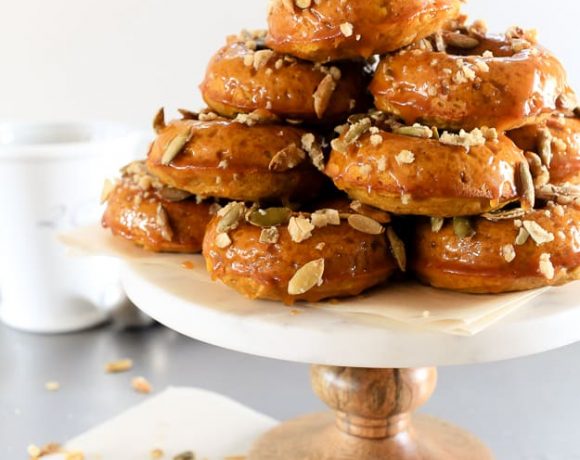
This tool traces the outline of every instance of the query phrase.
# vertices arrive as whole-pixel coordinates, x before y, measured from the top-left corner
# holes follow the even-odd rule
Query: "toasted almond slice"
[[[322,284],[325,265],[325,260],[322,258],[307,263],[296,272],[290,281],[288,287],[288,293],[291,295],[301,295]]]
[[[363,233],[374,235],[380,235],[384,233],[386,229],[380,223],[373,219],[369,217],[362,215],[357,214],[353,214],[348,217],[348,222],[351,227]]]

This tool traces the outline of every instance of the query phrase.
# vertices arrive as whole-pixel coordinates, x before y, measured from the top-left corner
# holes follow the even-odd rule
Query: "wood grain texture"
[[[437,374],[435,368],[405,369],[364,369],[324,366],[313,366],[311,371],[313,387],[318,396],[335,411],[336,415],[331,413],[310,415],[284,423],[267,434],[257,442],[249,456],[249,460],[377,460],[381,459],[404,460],[491,460],[494,456],[475,437],[448,423],[423,415],[415,416],[411,413],[427,401],[435,389]]]

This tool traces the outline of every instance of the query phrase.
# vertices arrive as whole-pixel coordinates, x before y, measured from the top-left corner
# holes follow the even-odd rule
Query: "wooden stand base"
[[[404,369],[363,369],[325,366],[312,366],[312,386],[320,398],[334,410],[336,414],[315,414],[284,423],[267,434],[256,443],[247,460],[459,460],[493,460],[491,452],[473,436],[454,426],[430,417],[411,414],[429,399],[436,387],[436,368]]]

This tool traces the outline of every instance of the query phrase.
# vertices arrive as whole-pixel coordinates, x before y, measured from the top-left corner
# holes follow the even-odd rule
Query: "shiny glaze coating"
[[[293,243],[286,226],[279,227],[279,241],[275,244],[259,243],[261,229],[245,222],[240,223],[237,229],[228,232],[233,244],[226,248],[219,248],[216,244],[217,226],[221,217],[216,217],[210,223],[204,240],[203,253],[205,257],[208,271],[212,276],[249,298],[276,300],[289,304],[299,301],[315,302],[325,299],[357,295],[366,290],[384,282],[396,271],[397,265],[390,252],[389,245],[384,234],[375,236],[359,232],[343,221],[340,226],[330,226],[323,228],[316,228],[309,239],[300,243]],[[310,262],[324,257],[325,267],[322,284],[313,288],[302,295],[288,295],[288,285],[297,270]]]
[[[374,96],[377,108],[400,117],[407,123],[411,124],[417,121],[442,128],[463,129],[470,130],[481,126],[494,127],[502,131],[516,128],[535,122],[558,108],[563,97],[570,98],[574,95],[568,86],[565,70],[557,59],[549,52],[538,45],[529,43],[525,49],[519,49],[521,39],[509,39],[505,36],[475,36],[480,45],[470,50],[448,48],[447,53],[422,49],[404,50],[396,54],[384,57],[378,68],[370,88]]]
[[[257,201],[271,199],[303,199],[315,197],[327,179],[313,165],[307,153],[295,168],[277,172],[269,169],[270,162],[277,153],[292,145],[300,148],[302,136],[308,132],[298,127],[278,124],[259,124],[251,126],[234,121],[222,119],[206,120],[179,120],[169,123],[159,134],[152,146],[147,161],[148,169],[166,184],[197,195],[223,198],[244,201]],[[180,133],[188,132],[192,133],[180,153],[167,164],[163,164],[163,155],[167,145]]]
[[[219,50],[209,63],[204,81],[200,87],[204,100],[215,112],[228,117],[234,117],[239,113],[248,113],[260,109],[267,110],[283,119],[292,119],[316,122],[323,118],[326,123],[343,118],[354,111],[364,109],[363,104],[367,104],[366,89],[368,81],[363,64],[353,62],[337,64],[336,68],[340,70],[340,75],[327,107],[319,114],[315,108],[315,94],[328,73],[330,68],[274,52],[269,54],[267,50],[257,51],[250,49],[246,43],[231,39],[229,44]],[[252,55],[267,52],[267,59],[256,68],[252,63]]]
[[[518,219],[511,219],[493,222],[480,218],[471,221],[476,235],[466,238],[459,238],[454,232],[453,225],[449,220],[438,233],[433,232],[429,220],[424,218],[417,226],[412,248],[416,251],[411,258],[411,266],[419,278],[426,283],[438,288],[475,293],[496,293],[525,290],[551,285],[558,285],[580,278],[580,211],[573,207],[566,207],[558,213],[554,209],[538,210]],[[555,240],[538,246],[531,237],[522,246],[514,243],[520,230],[516,224],[523,221],[533,221],[555,236]],[[540,270],[540,260],[543,254],[548,254],[555,272],[553,279],[548,279]],[[508,244],[515,250],[515,258],[510,262],[504,257],[502,248]]]
[[[552,158],[551,163],[548,169],[550,174],[550,183],[557,185],[568,183],[580,185],[580,118],[553,117],[541,123],[527,126],[506,133],[522,150],[539,153],[542,134],[547,128],[552,138],[551,146]]]
[[[367,132],[355,142],[348,145],[346,154],[333,149],[326,167],[326,173],[334,182],[337,187],[361,202],[396,214],[438,216],[444,217],[474,215],[501,208],[519,198],[516,183],[516,169],[518,164],[526,161],[522,152],[507,137],[500,135],[497,141],[487,141],[485,145],[471,147],[468,152],[464,147],[447,145],[433,139],[424,139],[381,131],[374,136],[381,136],[382,142],[375,146],[371,141],[371,133]],[[413,162],[406,163],[397,158],[405,151],[411,152],[414,156]]]
[[[269,25],[268,45],[273,49],[309,60],[321,62],[359,57],[368,58],[372,55],[395,51],[437,31],[448,21],[456,18],[459,14],[461,0],[324,0],[305,9],[292,5],[293,1],[274,0],[271,5],[268,19]]]
[[[211,211],[211,203],[197,203],[195,197],[175,202],[164,199],[154,190],[147,191],[140,188],[125,179],[117,184],[109,196],[107,207],[102,219],[103,226],[110,229],[114,235],[120,236],[152,252],[191,253],[201,252],[202,243],[206,227],[212,217]],[[170,234],[163,233],[168,230],[160,223],[158,215],[160,205],[166,214]]]

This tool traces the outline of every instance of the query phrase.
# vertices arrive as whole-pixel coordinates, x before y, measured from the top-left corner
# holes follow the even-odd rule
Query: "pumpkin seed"
[[[431,217],[431,228],[433,233],[437,233],[440,232],[444,225],[445,221],[445,219],[440,217]]]
[[[480,44],[479,40],[473,37],[459,33],[447,33],[444,38],[447,44],[448,45],[456,48],[467,49],[467,50],[475,48]]]
[[[518,170],[519,184],[521,189],[520,194],[522,198],[521,202],[524,209],[533,209],[534,207],[536,198],[535,193],[535,189],[533,179],[528,162],[526,161],[518,164]]]
[[[475,235],[475,231],[472,226],[469,218],[463,217],[454,217],[453,220],[453,225],[454,231],[457,237],[462,239],[471,237]]]
[[[181,190],[171,187],[164,187],[157,191],[161,199],[172,202],[179,202],[189,198],[192,196],[189,192]]]
[[[297,271],[289,282],[288,287],[288,294],[293,295],[301,295],[322,284],[325,267],[325,260],[321,258],[307,263],[299,269]]]
[[[337,84],[332,75],[328,74],[321,81],[313,95],[315,112],[318,118],[322,119],[328,107],[335,89],[336,91]]]
[[[167,145],[164,151],[160,162],[164,165],[170,164],[173,160],[182,150],[191,137],[191,128],[189,128],[182,132],[177,134]]]
[[[163,107],[159,109],[159,110],[155,116],[153,121],[153,125],[154,131],[158,134],[166,127],[165,118],[164,108]]]
[[[404,126],[396,128],[392,131],[396,134],[426,139],[432,138],[434,134],[432,129],[428,127],[416,124],[413,126]]]
[[[332,225],[336,226],[340,225],[340,215],[338,211],[334,209],[322,209],[318,210],[311,214],[311,222],[315,227],[320,228],[327,227],[328,225]]]
[[[246,214],[246,220],[251,224],[258,227],[275,227],[281,225],[285,225],[289,220],[292,214],[292,210],[288,208],[279,208],[255,209]]]
[[[291,217],[289,223],[288,227],[288,231],[291,237],[292,241],[296,243],[300,243],[308,239],[312,236],[312,231],[316,228],[309,220],[303,217]]]
[[[483,214],[482,217],[490,221],[494,222],[503,220],[516,219],[525,216],[529,211],[522,208],[518,208],[510,210],[487,213]]]
[[[407,258],[406,253],[405,246],[403,242],[398,236],[392,227],[388,227],[387,232],[387,236],[390,243],[391,251],[399,267],[402,272],[406,272]]]
[[[530,235],[528,231],[523,227],[522,226],[519,230],[518,234],[516,237],[515,244],[519,246],[524,245],[527,241]]]
[[[354,142],[367,131],[371,128],[372,124],[370,118],[366,117],[359,121],[354,124],[352,124],[347,132],[344,137],[344,142],[350,144]]]
[[[373,219],[369,217],[362,215],[357,214],[353,214],[348,217],[348,222],[350,226],[356,230],[366,234],[373,235],[380,235],[384,233],[385,229],[380,223]]]
[[[240,202],[233,202],[218,211],[218,214],[221,218],[217,225],[217,233],[224,233],[234,229],[238,227],[239,223],[243,216],[246,210],[245,204]]]

